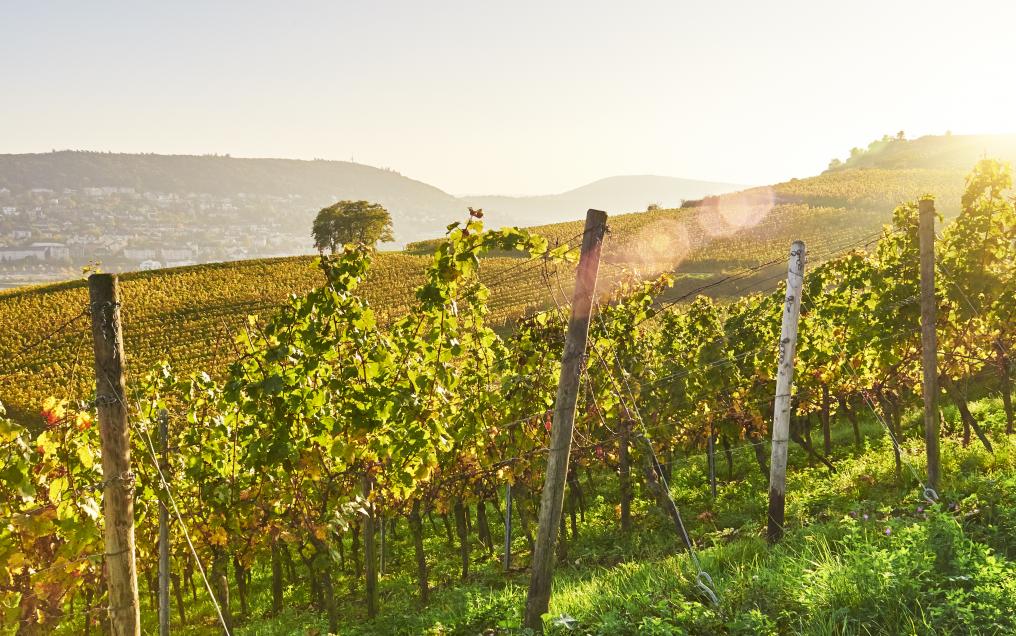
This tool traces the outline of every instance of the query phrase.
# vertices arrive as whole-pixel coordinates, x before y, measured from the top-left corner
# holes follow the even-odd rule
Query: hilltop
[[[845,161],[834,160],[828,171],[869,168],[894,169],[924,169],[966,171],[978,160],[985,157],[993,157],[1009,161],[1016,159],[1016,134],[978,135],[957,135],[948,134],[940,136],[929,135],[912,140],[900,140],[888,135],[872,142],[864,149],[858,147],[853,149]]]

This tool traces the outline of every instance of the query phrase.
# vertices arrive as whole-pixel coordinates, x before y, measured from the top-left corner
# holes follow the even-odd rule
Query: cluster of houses
[[[285,197],[238,194],[225,197],[203,193],[141,192],[132,187],[104,186],[56,189],[36,187],[14,191],[0,186],[0,276],[16,269],[62,269],[95,261],[121,269],[156,269],[210,262],[312,252],[310,225],[315,203],[294,195]]]

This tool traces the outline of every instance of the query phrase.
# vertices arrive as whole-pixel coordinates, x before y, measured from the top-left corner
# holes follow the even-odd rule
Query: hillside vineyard
[[[615,277],[625,270],[647,278],[664,271],[675,273],[675,286],[661,293],[663,301],[678,298],[698,289],[717,299],[768,288],[783,275],[783,254],[790,241],[804,239],[815,263],[855,245],[877,240],[894,202],[936,191],[938,207],[949,219],[958,212],[964,176],[958,171],[922,167],[846,169],[765,188],[689,202],[683,208],[613,216],[610,225],[610,238],[605,247],[605,275]],[[126,348],[135,369],[146,369],[165,358],[184,374],[199,369],[221,378],[231,356],[233,335],[251,313],[265,317],[294,294],[304,294],[323,280],[307,257],[206,265],[124,276]],[[0,332],[0,397],[10,410],[28,416],[46,396],[63,393],[68,382],[82,392],[91,380],[78,374],[75,363],[88,348],[86,324],[81,318],[54,333],[54,328],[75,319],[85,295],[82,282],[0,292],[0,323],[13,326]],[[491,321],[502,329],[535,309],[549,307],[552,301],[538,268],[526,267],[519,254],[496,252],[484,259],[483,275],[493,285]],[[410,306],[413,288],[422,280],[437,240],[410,245],[407,254],[380,253],[363,290],[387,325]],[[532,227],[554,245],[572,244],[583,229],[579,222]],[[901,147],[920,146],[920,141],[899,143]],[[570,290],[570,276],[563,276],[565,289]]]
[[[155,590],[158,507],[164,504],[176,520],[170,558],[178,617],[212,633],[240,631],[266,609],[252,606],[257,592],[279,617],[295,589],[334,634],[356,622],[400,612],[403,634],[430,630],[412,620],[446,582],[476,576],[477,565],[503,561],[508,575],[528,562],[551,432],[582,226],[490,230],[476,217],[452,225],[430,255],[380,254],[350,246],[334,257],[214,266],[124,277],[121,305],[131,383],[123,401],[130,414],[138,577]],[[935,626],[950,633],[1016,631],[1016,564],[984,546],[995,539],[986,522],[963,535],[963,514],[928,495],[907,412],[921,404],[918,201],[899,204],[884,228],[874,213],[842,222],[844,200],[879,206],[890,179],[921,189],[932,183],[874,171],[870,190],[851,188],[836,171],[812,180],[611,220],[581,368],[566,497],[556,552],[558,563],[578,568],[583,557],[568,554],[598,524],[615,524],[629,538],[636,523],[660,529],[669,550],[688,554],[659,580],[677,579],[682,601],[650,616],[695,633],[754,633],[787,621],[804,626],[815,614],[805,591],[777,611],[733,583],[740,574],[703,554],[702,535],[709,526],[746,554],[761,552],[746,534],[766,524],[763,515],[738,527],[715,528],[711,512],[678,508],[694,457],[720,446],[731,476],[742,451],[766,479],[790,227],[801,229],[809,254],[803,286],[789,437],[802,455],[792,467],[816,482],[842,467],[838,453],[873,454],[861,432],[865,421],[883,427],[893,476],[882,484],[865,473],[850,474],[852,490],[881,489],[885,529],[868,530],[842,510],[820,509],[801,479],[788,481],[788,535],[839,516],[858,542],[932,536],[947,548],[936,556],[951,573],[945,583],[924,569],[922,585],[940,585]],[[0,295],[5,337],[4,399],[15,406],[0,426],[0,544],[0,631],[88,628],[113,612],[103,581],[103,524],[98,495],[104,484],[90,378],[87,299],[80,283]],[[936,327],[942,400],[959,414],[958,444],[1008,448],[1014,427],[1011,350],[1016,344],[1016,218],[1009,167],[983,159],[966,180],[965,190],[943,186],[944,207],[956,206],[935,243]],[[511,591],[462,630],[519,625],[519,595]],[[731,479],[720,495],[752,510],[763,493]],[[963,479],[958,450],[946,445],[943,493]],[[1000,393],[999,426],[988,426],[973,401]],[[196,624],[183,597],[189,588],[215,607]],[[553,613],[537,628],[564,634],[570,614]],[[983,502],[995,525],[1016,528],[1005,509]],[[155,431],[166,421],[168,461],[158,463]],[[702,293],[746,288],[754,292],[717,302]],[[735,229],[726,236],[706,236],[717,218]],[[716,488],[716,453],[710,453],[712,488]],[[604,613],[596,633],[613,633]],[[820,613],[833,611],[838,600],[831,595]]]

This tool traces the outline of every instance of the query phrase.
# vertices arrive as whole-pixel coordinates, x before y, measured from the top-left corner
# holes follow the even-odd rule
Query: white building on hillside
[[[153,260],[157,258],[157,249],[145,247],[126,247],[123,251],[124,258],[142,261]]]
[[[46,242],[31,243],[30,248],[42,250],[44,256],[44,260],[51,261],[66,261],[70,260],[70,251],[67,245],[62,243]]]
[[[59,243],[34,243],[28,246],[14,247],[0,247],[0,262],[12,262],[30,260],[41,262],[48,261],[54,262],[61,261],[68,261],[70,257],[70,250],[66,245]]]

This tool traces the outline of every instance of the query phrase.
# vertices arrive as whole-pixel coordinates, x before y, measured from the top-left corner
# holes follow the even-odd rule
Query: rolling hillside
[[[129,365],[134,374],[144,374],[162,359],[182,371],[222,371],[234,357],[234,336],[245,327],[248,314],[266,318],[293,294],[303,294],[322,284],[324,278],[309,256],[204,265],[126,274],[121,277],[122,312]],[[44,397],[63,388],[74,394],[87,394],[90,384],[90,326],[84,313],[88,295],[85,279],[60,284],[0,292],[0,400],[14,415],[34,414]],[[382,325],[407,312],[431,258],[399,253],[378,253],[364,291]],[[538,266],[519,267],[519,258],[491,258],[484,261],[484,277],[493,289],[491,322],[502,325],[545,304],[546,290]]]
[[[720,298],[776,286],[785,275],[784,255],[792,239],[806,240],[812,265],[876,237],[897,203],[930,192],[938,196],[938,207],[947,217],[956,214],[967,167],[928,168],[928,157],[966,157],[977,144],[963,137],[937,137],[893,144],[881,151],[897,169],[878,166],[879,152],[863,159],[869,167],[832,170],[817,176],[688,203],[687,207],[613,216],[605,248],[605,278],[633,271],[645,277],[664,270],[678,273],[677,283],[666,297],[676,300],[698,290]],[[306,257],[298,257],[200,266],[125,275],[123,284],[126,338],[132,368],[138,374],[161,358],[168,358],[184,370],[199,369],[221,370],[231,354],[231,336],[249,313],[265,314],[292,294],[304,293],[322,280]],[[86,296],[83,280],[58,285],[0,292],[0,399],[16,411],[31,412],[43,398],[68,382],[86,382],[88,345],[83,319],[45,339],[54,329],[82,312]],[[508,254],[484,259],[484,276],[494,289],[494,321],[508,326],[519,315],[551,302],[541,269]],[[379,253],[367,294],[383,322],[406,311],[429,258],[424,254],[434,245],[423,242],[410,253]],[[574,245],[583,228],[580,221],[535,227],[553,241]],[[1012,161],[1016,153],[1001,158]]]
[[[235,158],[226,156],[194,156],[60,151],[40,154],[0,155],[0,187],[16,191],[43,187],[61,193],[65,188],[76,189],[90,187],[129,187],[141,192],[156,192],[183,195],[194,193],[228,196],[243,194],[304,197],[311,206],[307,213],[341,199],[365,199],[382,203],[392,213],[399,240],[430,235],[450,216],[458,214],[463,207],[459,200],[435,187],[403,176],[394,171],[343,161]],[[302,220],[296,231],[306,235],[309,221]]]
[[[611,222],[615,231],[606,250],[608,258],[619,263],[670,263],[678,274],[716,279],[779,258],[794,239],[805,240],[814,263],[855,245],[866,243],[890,220],[894,206],[929,193],[935,195],[937,209],[947,220],[958,213],[966,175],[979,159],[989,156],[1016,164],[1016,135],[988,136],[929,136],[910,141],[873,142],[870,151],[858,152],[848,163],[814,176],[685,203],[682,208],[616,218]],[[777,264],[711,292],[720,294],[736,292],[731,286],[735,283],[748,290],[779,275],[783,264]],[[539,226],[535,230],[558,240],[582,230],[579,221]]]

